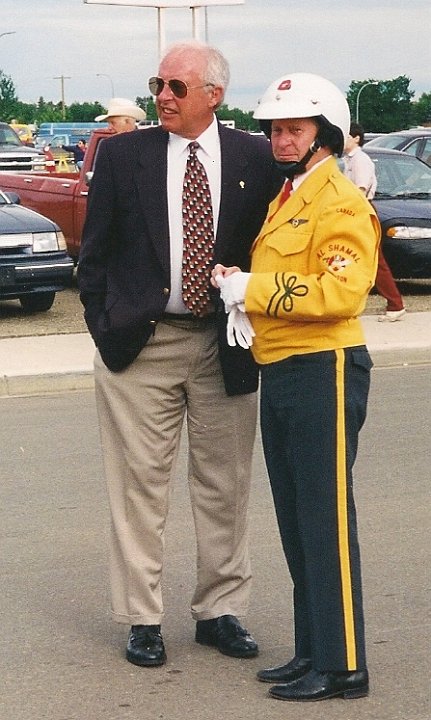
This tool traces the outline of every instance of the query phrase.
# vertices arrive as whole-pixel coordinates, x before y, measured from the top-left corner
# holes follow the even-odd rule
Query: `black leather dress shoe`
[[[276,667],[265,669],[258,671],[257,676],[259,681],[271,683],[288,683],[301,677],[308,673],[311,669],[311,659],[301,658],[295,656],[290,662],[284,665]]]
[[[163,641],[160,629],[160,625],[137,625],[131,627],[127,644],[126,657],[128,661],[136,665],[143,666],[155,666],[164,664],[166,661],[166,655]]]
[[[269,690],[270,695],[278,699],[292,701],[316,701],[336,697],[347,699],[359,698],[368,695],[369,688],[368,671],[340,672],[320,672],[312,670],[302,677],[287,684],[275,686]]]
[[[241,624],[235,616],[229,615],[224,615],[217,618],[196,622],[196,634],[195,638],[197,643],[216,647],[221,653],[232,657],[243,658],[255,657],[258,653],[258,646],[255,640]]]

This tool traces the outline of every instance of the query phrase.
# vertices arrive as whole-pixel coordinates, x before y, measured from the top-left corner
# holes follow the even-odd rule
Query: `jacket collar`
[[[307,176],[280,209],[276,211],[279,201],[279,195],[273,200],[269,208],[267,218],[275,213],[273,218],[269,223],[267,219],[262,229],[263,233],[272,232],[276,229],[290,220],[294,217],[302,210],[304,206],[310,204],[316,195],[323,187],[338,168],[336,158],[330,157],[311,172]]]

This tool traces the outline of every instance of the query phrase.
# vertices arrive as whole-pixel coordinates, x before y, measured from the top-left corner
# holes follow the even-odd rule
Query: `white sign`
[[[185,7],[189,8],[198,7],[232,5],[240,5],[245,3],[245,0],[162,0],[84,0],[84,4],[96,4],[111,5],[151,7],[158,8],[174,8]]]

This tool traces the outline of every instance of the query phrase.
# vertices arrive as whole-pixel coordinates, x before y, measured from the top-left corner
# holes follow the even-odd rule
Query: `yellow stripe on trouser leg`
[[[350,558],[348,523],[347,506],[346,448],[345,427],[345,372],[344,368],[345,358],[344,350],[336,350],[337,362],[336,366],[337,408],[337,505],[338,527],[338,540],[341,576],[341,581],[347,661],[347,670],[352,671],[357,669],[355,630],[354,624]]]

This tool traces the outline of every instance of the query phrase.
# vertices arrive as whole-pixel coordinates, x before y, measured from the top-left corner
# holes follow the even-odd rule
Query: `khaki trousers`
[[[154,335],[131,366],[118,373],[110,372],[96,352],[95,365],[96,398],[112,522],[110,550],[110,568],[113,617],[117,622],[131,624],[160,624],[164,613],[161,588],[165,525],[176,458],[183,421],[187,416],[189,452],[188,480],[197,541],[197,582],[190,606],[194,620],[208,619],[225,614],[246,616],[250,591],[251,575],[247,538],[247,513],[250,485],[252,453],[256,427],[256,394],[228,397],[224,389],[218,357],[215,322],[211,320],[187,321],[174,320],[159,322]]]

